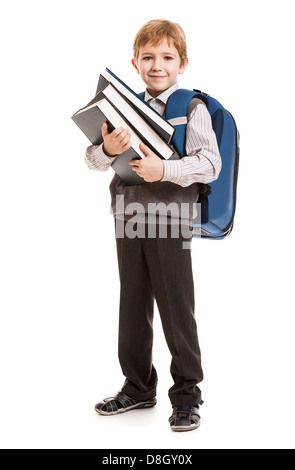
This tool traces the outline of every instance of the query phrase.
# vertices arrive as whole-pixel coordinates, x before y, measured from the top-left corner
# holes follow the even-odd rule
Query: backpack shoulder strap
[[[189,110],[189,106],[191,102],[194,97],[198,97],[196,91],[184,89],[179,89],[172,93],[169,98],[166,105],[165,116],[168,121],[175,127],[175,132],[173,138],[173,144],[176,150],[180,157],[184,156],[186,152],[186,128],[188,120]]]

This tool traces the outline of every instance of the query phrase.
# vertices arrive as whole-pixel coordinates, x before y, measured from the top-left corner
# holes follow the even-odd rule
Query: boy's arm
[[[221,169],[221,159],[218,147],[216,136],[213,130],[212,125],[211,117],[205,105],[199,103],[191,113],[187,126],[186,151],[187,155],[179,160],[164,161],[164,173],[162,181],[169,181],[178,184],[183,187],[191,185],[193,183],[203,183],[207,184],[217,179]]]
[[[86,148],[85,161],[88,167],[92,170],[100,171],[104,171],[108,170],[113,161],[115,160],[116,156],[114,157],[109,157],[104,153],[103,148],[103,144],[102,144],[98,146],[93,145]]]
[[[88,147],[86,151],[85,159],[86,163],[90,169],[100,171],[106,171],[110,166],[117,156],[127,150],[131,147],[130,136],[130,131],[127,129],[119,128],[114,130],[110,133],[108,132],[108,128],[105,122],[102,127],[102,136],[104,141],[102,145],[97,146],[93,145]]]

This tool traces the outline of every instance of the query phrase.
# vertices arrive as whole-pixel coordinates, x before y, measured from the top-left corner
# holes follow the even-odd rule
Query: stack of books
[[[100,75],[95,97],[84,107],[78,110],[72,117],[72,119],[82,131],[93,145],[100,145],[103,141],[101,129],[104,122],[107,122],[108,126],[109,132],[118,127],[128,128],[131,133],[131,140],[132,148],[117,156],[111,166],[125,184],[132,185],[145,183],[143,178],[139,177],[132,169],[129,161],[133,159],[140,159],[145,157],[139,147],[141,142],[145,143],[153,152],[163,159],[179,159],[178,155],[171,146],[171,140],[175,130],[173,126],[145,102],[130,88],[112,72],[108,69]]]

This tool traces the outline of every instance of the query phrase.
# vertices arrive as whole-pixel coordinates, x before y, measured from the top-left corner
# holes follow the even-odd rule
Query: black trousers
[[[119,348],[119,359],[122,371],[126,379],[122,389],[126,394],[137,400],[145,400],[155,397],[158,379],[152,360],[154,300],[156,300],[166,341],[172,357],[171,372],[174,384],[169,391],[169,396],[172,406],[195,405],[202,403],[201,392],[197,385],[203,380],[200,351],[194,309],[194,285],[191,258],[191,249],[182,247],[188,239],[183,237],[180,233],[178,238],[174,238],[176,229],[168,225],[167,235],[164,239],[157,225],[156,238],[148,237],[148,227],[145,223],[138,232],[145,233],[145,237],[137,236],[131,238],[125,235],[121,238],[116,237],[120,284]]]

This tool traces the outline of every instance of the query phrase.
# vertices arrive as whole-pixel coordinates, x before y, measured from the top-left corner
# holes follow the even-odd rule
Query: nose
[[[155,58],[153,62],[153,70],[156,71],[160,71],[161,69],[161,62],[160,58]]]

